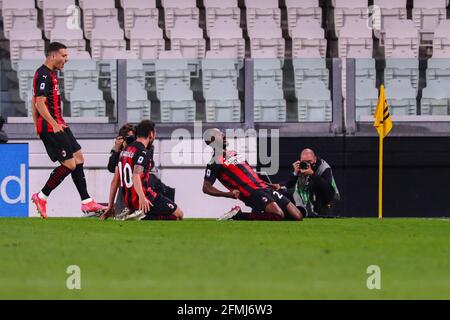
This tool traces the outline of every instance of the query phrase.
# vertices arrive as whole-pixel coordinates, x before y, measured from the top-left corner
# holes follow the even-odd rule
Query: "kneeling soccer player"
[[[227,143],[225,135],[218,129],[210,129],[205,132],[204,139],[207,145],[211,146],[215,153],[206,168],[203,187],[203,192],[212,196],[239,199],[252,209],[252,213],[243,213],[238,205],[218,220],[261,220],[278,221],[283,219],[290,220],[302,220],[303,216],[293,203],[292,203],[284,196],[265,183],[250,166],[246,160],[234,151],[226,151]],[[217,178],[230,192],[224,192],[219,190],[213,186]]]
[[[114,201],[119,184],[121,185],[125,203],[129,213],[122,219],[127,220],[182,220],[184,214],[181,210],[174,202],[160,194],[157,194],[150,186],[152,164],[150,148],[156,136],[155,126],[153,122],[149,120],[142,120],[136,128],[136,141],[125,148],[120,155],[118,164],[115,170],[115,174],[111,185],[108,210],[102,217],[103,220],[114,214]]]

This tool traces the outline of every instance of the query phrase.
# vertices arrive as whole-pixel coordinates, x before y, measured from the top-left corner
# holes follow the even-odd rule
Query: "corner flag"
[[[386,99],[384,85],[380,85],[380,91],[379,98],[375,113],[375,121],[374,125],[378,132],[381,138],[385,138],[389,133],[392,129],[393,125],[389,112],[389,107]]]
[[[384,85],[380,85],[380,91],[379,98],[377,106],[375,113],[375,121],[374,126],[378,132],[379,136],[379,183],[378,206],[378,215],[380,222],[382,219],[382,212],[383,202],[382,198],[383,194],[383,142],[384,138],[388,135],[391,130],[393,126],[392,120],[390,116],[388,103],[386,98],[385,93]]]

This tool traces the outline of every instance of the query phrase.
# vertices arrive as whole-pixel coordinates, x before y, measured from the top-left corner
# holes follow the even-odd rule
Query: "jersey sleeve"
[[[134,157],[133,158],[133,162],[135,166],[137,165],[146,168],[148,168],[150,161],[151,158],[149,153],[145,150],[141,150],[141,151],[135,153]]]
[[[49,82],[50,80],[50,76],[48,75],[39,74],[37,78],[35,84],[34,91],[34,95],[37,97],[42,96],[46,96],[46,92],[47,88],[51,85]]]
[[[216,180],[220,170],[220,166],[217,164],[213,163],[207,165],[205,172],[204,180],[207,181],[211,182],[213,184]]]

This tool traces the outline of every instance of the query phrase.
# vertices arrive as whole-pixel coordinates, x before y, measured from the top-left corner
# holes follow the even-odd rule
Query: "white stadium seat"
[[[165,46],[165,41],[163,38],[163,32],[159,27],[155,27],[152,20],[143,19],[139,19],[135,21],[134,27],[130,31],[130,47],[132,51],[136,52],[141,59],[157,59],[161,51],[163,51]]]
[[[286,102],[284,98],[283,90],[278,87],[277,83],[273,80],[266,79],[268,80],[262,80],[255,82],[254,91],[254,122],[286,122]]]
[[[368,0],[333,0],[332,2],[334,9],[334,24],[337,35],[339,39],[341,37],[340,32],[343,27],[347,25],[348,20],[359,19],[364,20],[367,26],[368,14]]]
[[[52,30],[56,28],[60,29],[63,28],[65,32],[69,32],[76,27],[75,23],[71,23],[71,18],[73,14],[73,10],[68,10],[68,8],[75,6],[75,0],[47,0],[43,2],[44,31],[46,39],[50,39]],[[81,36],[83,31],[79,28],[75,31],[81,32]],[[77,39],[83,39],[82,35],[81,37]]]
[[[266,80],[273,80],[277,84],[278,88],[283,89],[283,78],[282,63],[280,59],[254,59],[254,82]]]
[[[241,114],[241,103],[240,103],[238,91],[231,78],[216,78],[211,81],[208,89],[204,90],[204,95],[206,107],[206,122],[240,122]]]
[[[96,61],[92,60],[86,60],[70,59],[66,64],[64,68],[64,89],[65,98],[70,101],[72,92],[76,82],[79,81],[89,81],[93,83],[98,87],[99,79],[99,69]]]
[[[322,10],[319,6],[319,0],[305,0],[301,1],[295,0],[286,0],[286,4],[288,20],[288,27],[289,35],[292,36],[292,30],[296,27],[298,22],[304,20],[316,20],[321,26],[322,22]]]
[[[171,79],[166,82],[160,93],[161,115],[161,122],[165,123],[180,122],[194,122],[195,116],[196,103],[193,99],[193,92],[185,82],[179,80]]]
[[[254,57],[254,52],[260,50],[266,50],[271,49],[274,53],[273,58],[277,58],[284,59],[285,53],[285,40],[282,35],[282,31],[275,21],[271,19],[259,19],[255,21],[254,28],[249,30],[249,34],[251,50],[251,56]]]
[[[143,119],[151,119],[151,102],[148,100],[147,91],[141,84],[138,79],[131,79],[127,77],[127,116],[128,122],[138,123]]]
[[[427,82],[427,86],[423,90],[421,102],[421,115],[450,115],[450,81],[447,79],[443,80],[432,80]]]
[[[405,79],[394,79],[385,82],[386,94],[387,100],[390,107],[390,115],[416,115],[417,111],[416,90],[412,86],[409,80]]]
[[[388,57],[402,58],[403,57],[410,57],[411,54],[414,57],[418,57],[419,51],[419,32],[412,20],[392,20],[386,23],[386,28],[384,41],[385,49],[385,56]]]
[[[388,30],[387,24],[393,21],[403,20],[407,19],[407,7],[406,9],[407,0],[374,0],[374,5],[380,7],[381,13],[381,31]]]
[[[256,25],[256,22],[262,20],[266,21],[271,20],[279,27],[281,26],[281,11],[278,6],[278,0],[245,0],[246,9],[247,27],[249,31],[255,28],[260,28],[262,25]]]
[[[326,66],[326,59],[316,58],[301,58],[292,60],[294,71],[295,89],[300,90],[304,82],[309,80],[313,80],[322,81],[327,88],[329,84],[329,71]]]
[[[298,101],[298,122],[315,122],[332,121],[332,109],[331,96],[330,92],[323,82],[319,80],[306,80],[300,89],[295,91]]]
[[[37,28],[37,11],[34,0],[3,0],[2,5],[3,28],[4,32],[5,38],[9,39],[11,29],[15,29],[19,28],[28,29]]]
[[[292,31],[292,38],[293,54],[296,58],[298,55],[298,51],[308,48],[312,48],[318,50],[322,58],[326,58],[327,41],[325,37],[324,31],[316,20],[302,20],[297,23],[296,27]]]
[[[235,24],[238,27],[240,27],[241,11],[237,4],[237,0],[204,0],[204,3],[206,11],[206,23],[208,35],[210,34],[210,30],[215,27],[217,21],[225,19],[231,23]]]
[[[83,7],[83,19],[84,29],[85,35],[87,39],[91,39],[92,33],[94,28],[97,28],[97,25],[102,22],[103,26],[105,24],[105,20],[109,22],[115,21],[118,25],[118,11],[115,7],[115,0],[97,0],[95,1],[85,1]]]
[[[209,29],[210,44],[211,50],[216,51],[225,51],[229,52],[230,56],[241,59],[245,59],[245,40],[242,34],[242,30],[232,19],[226,18],[220,18],[215,22],[214,26]]]
[[[165,86],[168,81],[173,80],[184,83],[186,87],[190,88],[190,70],[188,65],[188,61],[180,56],[178,57],[174,54],[174,58],[169,58],[167,53],[163,52],[164,56],[159,58],[155,63],[155,68],[156,82],[157,92],[158,98]]]
[[[355,81],[355,116],[357,120],[363,116],[369,116],[374,114],[378,101],[378,91],[375,85],[375,81],[371,79],[363,78],[357,78]]]
[[[442,20],[436,28],[434,33],[433,46],[433,57],[450,57],[448,54],[450,49],[450,20]]]
[[[115,52],[118,50],[126,50],[126,42],[124,38],[124,34],[123,30],[119,26],[118,21],[114,19],[97,20],[95,27],[91,32],[92,38],[91,37],[92,59],[103,59],[109,56],[109,52]]]
[[[103,98],[103,92],[99,90],[98,85],[90,81],[86,80],[86,81],[81,80],[75,82],[73,90],[72,90],[70,102],[71,102],[71,117],[105,117],[106,113],[106,104]]]
[[[402,59],[398,59],[386,58],[386,67],[384,73],[385,82],[394,79],[403,79],[407,80],[416,91],[418,90],[419,74],[419,59],[408,59],[406,58]]]
[[[21,60],[17,62],[17,74],[19,86],[19,95],[21,100],[25,102],[27,113],[28,116],[32,116],[32,105],[31,105],[33,90],[33,81],[36,71],[43,63],[42,59],[29,59],[25,60]]]
[[[422,36],[422,40],[428,41],[433,39],[433,35],[435,28],[439,25],[440,21],[445,20],[447,16],[447,12],[446,8],[448,4],[448,0],[414,0],[414,7],[412,10],[412,17],[414,22],[416,26],[419,30]]]
[[[171,32],[178,22],[189,21],[198,25],[199,23],[199,10],[196,6],[196,0],[162,0],[162,6],[164,7],[165,21],[165,30],[168,37],[171,38]]]
[[[238,72],[238,66],[239,62],[235,59],[225,59],[215,58],[211,59],[207,58],[202,60],[202,78],[203,90],[205,91],[209,89],[212,80],[219,79],[229,79],[233,84],[235,88],[237,88]]]
[[[49,38],[53,43],[54,41],[64,43],[69,50],[73,49],[79,51],[86,51],[86,42],[83,36],[83,29],[68,29],[66,23],[64,19],[56,19],[53,29],[50,30]]]
[[[121,5],[124,10],[124,21],[125,37],[129,39],[131,38],[131,29],[137,29],[138,20],[146,20],[145,24],[139,27],[144,31],[156,29],[159,29],[158,25],[159,15],[158,9],[156,7],[156,1],[154,0],[145,1],[135,0],[121,0]]]
[[[180,51],[183,57],[193,59],[200,59],[204,58],[206,50],[206,42],[203,36],[203,30],[197,25],[199,24],[193,21],[183,20],[177,23],[171,32],[171,49],[176,51]]]
[[[429,63],[428,64],[426,72],[426,78],[427,82],[431,80],[446,80],[450,81],[450,58],[430,58],[427,62]]]
[[[339,57],[343,58],[350,57],[355,50],[361,49],[369,51],[372,56],[373,45],[372,34],[372,30],[367,27],[367,21],[362,19],[356,18],[347,19],[346,24],[342,27],[340,31],[340,35],[338,39]]]
[[[44,41],[42,38],[42,34],[40,29],[27,23],[17,22],[14,27],[14,28],[10,30],[10,42],[9,40],[10,48],[10,55],[13,69],[15,70],[17,66],[17,61],[21,59],[32,58],[33,56],[33,52],[44,52]]]

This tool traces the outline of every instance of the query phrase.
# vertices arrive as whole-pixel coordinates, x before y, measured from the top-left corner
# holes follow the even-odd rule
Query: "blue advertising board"
[[[0,217],[28,217],[29,198],[28,194],[29,176],[29,153],[28,144],[0,144]]]

